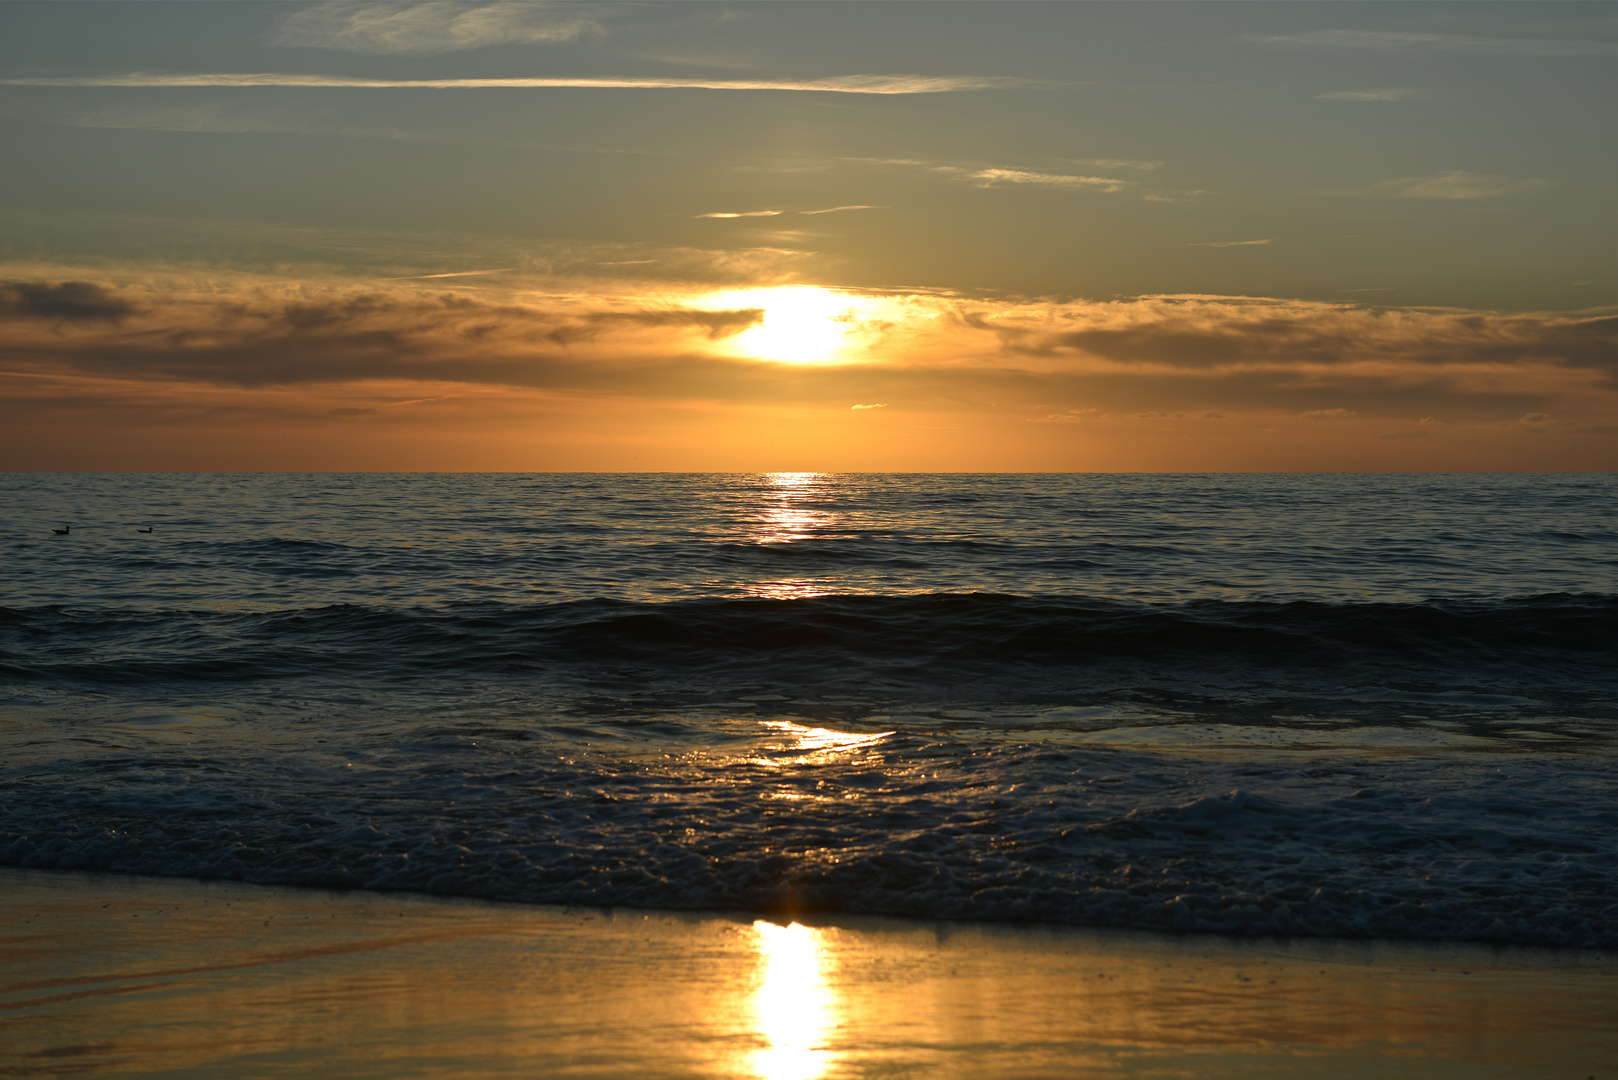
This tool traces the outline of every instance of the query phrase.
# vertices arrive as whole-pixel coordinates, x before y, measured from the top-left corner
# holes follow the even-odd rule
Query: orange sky
[[[897,36],[892,5],[155,4],[88,26],[45,4],[1,11],[0,96],[10,144],[0,218],[0,469],[181,470],[1557,471],[1610,469],[1615,442],[1611,17],[1589,5],[1178,5],[1172,27],[1131,5],[930,5]]]

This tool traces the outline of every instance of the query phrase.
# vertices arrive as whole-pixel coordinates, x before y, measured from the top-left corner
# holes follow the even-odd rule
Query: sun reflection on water
[[[834,516],[814,504],[825,483],[820,473],[768,473],[749,540],[756,545],[789,545],[826,536],[835,521]],[[803,599],[824,595],[830,591],[826,579],[795,576],[751,583],[746,589],[753,595],[769,599]]]
[[[835,1057],[824,1045],[825,1036],[833,1024],[833,992],[829,984],[831,955],[819,940],[822,932],[794,923],[785,927],[759,920],[753,924],[759,966],[758,985],[753,998],[754,1019],[764,1045],[754,1052],[751,1065],[761,1080],[814,1080],[825,1073]]]
[[[813,579],[790,578],[756,583],[747,588],[748,595],[764,599],[779,600],[811,599],[825,595],[829,592],[824,581]]]
[[[824,756],[872,747],[895,734],[891,731],[875,733],[843,732],[825,728],[810,727],[789,721],[765,721],[765,726],[779,731],[791,741],[772,748],[792,752]]]
[[[831,516],[807,502],[820,493],[821,475],[814,473],[772,473],[767,478],[770,487],[764,494],[759,524],[753,535],[754,542],[781,543],[810,537],[831,524]]]

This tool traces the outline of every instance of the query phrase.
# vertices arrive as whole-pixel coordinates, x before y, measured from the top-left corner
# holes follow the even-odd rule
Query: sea
[[[1618,482],[1612,475],[182,474],[10,473],[0,479],[0,864],[590,906],[745,912],[783,920],[856,914],[1232,934],[1618,947],[1618,551],[1613,530]]]

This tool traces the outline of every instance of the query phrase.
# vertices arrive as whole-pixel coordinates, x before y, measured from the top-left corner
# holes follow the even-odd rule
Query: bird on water
[[[144,533],[148,534],[153,532],[153,528],[149,527],[144,529],[137,529],[136,531],[139,533]]]
[[[61,529],[53,529],[53,533],[56,535],[69,535],[71,526],[69,525]]]

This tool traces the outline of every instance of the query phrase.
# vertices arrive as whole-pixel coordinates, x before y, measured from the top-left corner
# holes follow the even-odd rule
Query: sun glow
[[[729,347],[755,358],[797,363],[806,363],[830,359],[844,346],[846,337],[857,316],[857,303],[852,296],[812,286],[785,286],[774,288],[738,291],[716,298],[716,302],[732,309],[758,308],[763,310],[762,322],[729,339]]]

